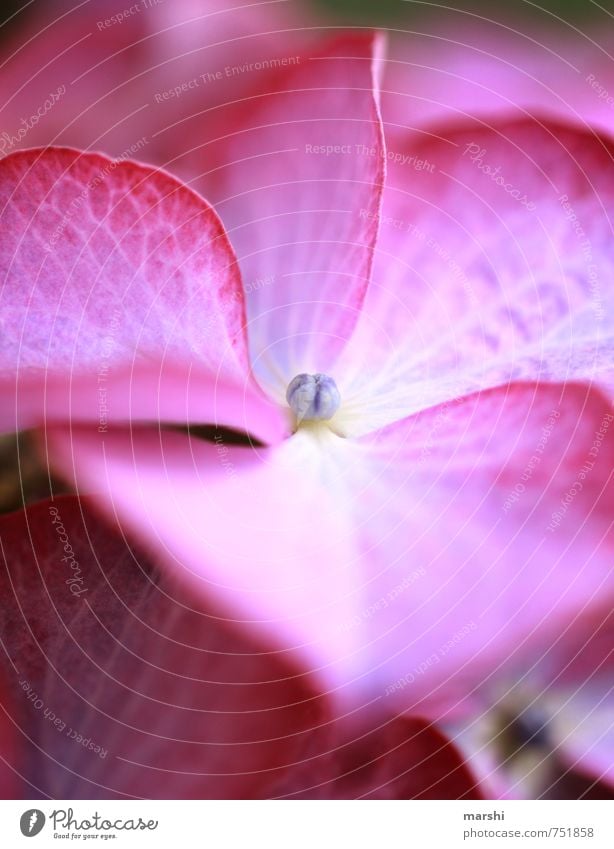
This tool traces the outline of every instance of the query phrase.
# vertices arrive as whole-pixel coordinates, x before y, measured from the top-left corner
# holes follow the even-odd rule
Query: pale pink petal
[[[0,345],[0,378],[6,397],[15,399],[4,408],[2,426],[11,429],[31,425],[44,414],[100,419],[100,406],[110,392],[110,418],[125,417],[128,395],[132,418],[155,415],[154,407],[174,419],[185,415],[185,402],[180,398],[175,416],[168,401],[146,394],[170,390],[173,368],[193,371],[191,393],[207,394],[215,381],[232,380],[241,390],[249,379],[241,284],[235,260],[218,217],[204,201],[168,174],[136,164],[64,149],[17,153],[0,161],[0,298],[2,339]],[[114,393],[123,397],[113,410]],[[186,386],[174,395],[189,394]]]
[[[326,371],[353,329],[367,288],[377,227],[372,219],[379,207],[384,169],[382,128],[379,116],[377,77],[381,43],[377,37],[345,36],[315,55],[301,56],[276,70],[250,97],[219,111],[220,140],[198,152],[208,173],[197,187],[216,204],[241,263],[247,302],[251,353],[256,373],[267,388],[282,398],[289,381],[299,372]],[[368,212],[372,218],[362,217],[361,210]]]
[[[611,355],[614,311],[611,280],[614,269],[611,252],[614,169],[609,141],[559,125],[532,122],[484,124],[474,121],[396,150],[406,160],[389,166],[373,279],[358,329],[336,368],[335,378],[344,388],[344,398],[363,410],[356,427],[362,431],[466,393],[520,379],[562,381],[580,378],[614,386]]]
[[[9,713],[24,740],[21,753],[12,760],[24,777],[18,796],[64,798],[241,798],[286,797],[351,798],[476,797],[472,779],[452,745],[422,721],[354,715],[331,723],[324,700],[315,695],[282,653],[269,651],[255,640],[242,636],[191,597],[180,594],[137,552],[104,526],[76,498],[61,498],[0,520],[4,557],[0,586],[4,616],[1,627],[8,679],[14,704]]]
[[[173,574],[238,622],[273,641],[319,677],[319,685],[340,702],[376,704],[380,709],[418,711],[441,719],[469,710],[480,697],[479,690],[516,663],[528,664],[552,650],[565,627],[612,594],[610,520],[612,449],[609,407],[600,394],[575,384],[566,387],[543,385],[507,386],[430,410],[360,442],[302,431],[276,449],[251,450],[226,444],[221,437],[213,444],[139,430],[101,435],[85,431],[47,434],[53,462],[83,490],[95,491],[106,511],[158,551]]]

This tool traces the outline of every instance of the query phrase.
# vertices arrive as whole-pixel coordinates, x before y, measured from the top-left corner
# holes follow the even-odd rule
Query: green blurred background
[[[397,23],[407,26],[410,22],[430,17],[444,15],[451,10],[461,10],[496,19],[537,19],[542,22],[557,16],[580,25],[598,15],[603,16],[603,12],[614,14],[614,1],[606,0],[598,5],[592,0],[543,0],[539,3],[528,0],[513,0],[493,2],[473,2],[437,3],[420,0],[310,0],[311,4],[321,12],[343,23],[359,23],[377,26],[393,26]],[[23,15],[35,15],[42,5],[52,4],[52,0],[2,0],[0,7],[0,17],[8,30],[15,22],[10,20],[20,9]],[[81,5],[81,0],[75,0],[74,6]]]
[[[578,23],[598,13],[603,14],[603,8],[614,7],[614,3],[605,2],[600,9],[592,0],[546,0],[540,3],[523,0],[510,0],[506,2],[467,2],[446,3],[424,2],[418,0],[342,0],[312,0],[314,5],[344,21],[359,21],[374,24],[386,23],[393,26],[395,21],[405,23],[424,18],[444,15],[451,10],[461,10],[496,19],[517,17],[546,19],[553,14]]]

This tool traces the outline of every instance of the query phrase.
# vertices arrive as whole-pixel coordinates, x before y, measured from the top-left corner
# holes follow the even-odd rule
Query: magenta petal
[[[476,689],[505,674],[505,667],[548,654],[555,670],[566,663],[554,644],[562,629],[612,594],[610,517],[612,449],[609,408],[600,394],[575,385],[565,386],[511,385],[428,411],[358,443],[332,436],[323,442],[302,431],[276,449],[257,451],[224,444],[205,444],[174,434],[118,433],[101,436],[87,431],[49,433],[50,454],[65,473],[73,473],[80,487],[95,491],[106,510],[160,552],[167,567],[234,620],[272,640],[319,676],[320,686],[343,702],[373,701],[391,710],[427,710],[434,718],[469,708]],[[599,460],[590,464],[595,441]]]
[[[560,125],[534,122],[498,122],[488,127],[476,120],[444,130],[445,134],[399,145],[388,171],[373,278],[357,330],[338,367],[337,379],[344,383],[347,395],[372,396],[373,414],[365,423],[381,424],[463,394],[515,380],[595,380],[607,387],[614,386],[612,359],[614,301],[610,282],[614,273],[611,218],[614,207],[614,167],[609,140]]]
[[[377,75],[381,45],[379,38],[345,36],[315,55],[297,57],[271,75],[252,97],[219,112],[221,140],[203,153],[207,168],[217,167],[203,180],[202,191],[215,202],[239,258],[246,289],[251,353],[256,372],[266,385],[282,396],[288,382],[299,372],[326,371],[354,328],[369,280],[384,170],[384,146],[378,101]]]
[[[1,380],[7,396],[13,395],[16,403],[3,409],[2,426],[9,429],[31,425],[44,414],[83,417],[82,398],[109,391],[125,396],[129,374],[137,385],[144,370],[150,375],[147,390],[141,385],[130,391],[131,416],[135,418],[150,417],[152,401],[146,397],[158,378],[165,390],[173,380],[165,374],[180,365],[183,372],[193,367],[195,384],[203,371],[208,382],[230,380],[242,386],[248,375],[241,282],[233,253],[217,216],[203,200],[166,173],[129,162],[112,161],[98,154],[82,154],[68,149],[32,150],[6,157],[0,164],[0,269],[3,336],[0,351]],[[99,419],[97,406],[89,403],[90,419]],[[177,413],[182,417],[185,405],[180,403]]]

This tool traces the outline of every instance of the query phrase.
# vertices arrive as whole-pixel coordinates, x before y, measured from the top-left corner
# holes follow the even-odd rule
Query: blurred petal
[[[2,638],[14,663],[13,690],[21,695],[16,705],[19,724],[30,739],[25,769],[34,794],[63,798],[103,798],[112,796],[190,798],[264,795],[300,746],[303,726],[316,724],[318,713],[308,691],[283,664],[282,659],[237,636],[232,629],[183,597],[169,595],[145,561],[81,508],[76,498],[44,503],[0,522],[5,558],[2,580],[3,609]],[[63,538],[71,548],[65,556]]]
[[[94,490],[109,513],[162,553],[169,570],[239,623],[266,636],[319,676],[319,686],[343,703],[371,703],[389,710],[420,711],[436,718],[469,710],[479,688],[503,667],[551,650],[552,676],[567,660],[557,654],[556,639],[566,625],[611,595],[612,414],[601,394],[576,385],[511,385],[431,410],[357,443],[326,432],[301,431],[277,448],[255,451],[223,443],[207,444],[172,434],[118,432],[102,436],[86,431],[47,434],[53,461],[83,489]]]
[[[174,576],[188,583],[196,597],[204,595],[221,605],[220,614],[270,639],[309,668],[319,665],[323,643],[334,654],[346,655],[353,643],[352,635],[340,633],[339,624],[352,616],[355,573],[346,567],[353,555],[352,525],[344,503],[322,486],[331,464],[313,439],[298,435],[272,449],[251,449],[228,445],[221,436],[213,444],[172,432],[137,429],[131,432],[115,430],[103,435],[76,427],[71,432],[47,430],[47,442],[53,462],[67,476],[76,478],[80,492],[95,492],[110,517],[136,530],[144,544],[164,555]],[[320,631],[317,643],[313,644],[315,625]]]
[[[360,432],[395,420],[407,414],[466,393],[520,379],[562,381],[581,378],[614,387],[612,360],[614,302],[611,283],[614,272],[611,247],[614,174],[613,151],[607,140],[561,126],[531,122],[485,125],[474,120],[443,135],[397,149],[396,156],[407,158],[389,167],[374,274],[359,326],[334,375],[347,402],[361,405]]]
[[[614,789],[614,649],[614,615],[611,600],[606,593],[600,598],[600,606],[591,615],[579,619],[561,635],[570,661],[554,679],[546,656],[544,669],[537,668],[534,683],[537,687],[540,678],[552,681],[543,692],[541,702],[550,719],[548,732],[559,757],[566,767],[584,775],[593,782],[606,784]]]
[[[606,591],[598,594],[585,610],[561,623],[556,638],[529,657],[517,656],[499,676],[487,682],[479,691],[480,708],[457,723],[446,724],[445,729],[463,753],[487,798],[559,799],[564,798],[611,798],[614,785],[608,759],[614,735],[612,720],[611,687],[614,659],[612,648],[612,599]]]
[[[363,301],[370,274],[384,169],[382,128],[379,113],[377,79],[381,41],[377,37],[347,36],[330,45],[326,51],[290,62],[273,73],[252,97],[219,112],[221,139],[200,153],[209,168],[218,166],[198,187],[215,203],[239,257],[246,289],[250,344],[255,371],[267,388],[283,398],[287,384],[299,372],[326,371],[352,331]]]
[[[6,667],[16,695],[15,721],[28,742],[19,764],[25,775],[27,797],[78,798],[150,797],[157,798],[260,798],[274,796],[353,798],[474,797],[473,781],[452,745],[419,720],[385,720],[354,714],[348,721],[330,722],[325,705],[280,655],[241,635],[192,599],[172,590],[140,555],[106,528],[74,498],[62,498],[0,520],[4,562],[0,577],[0,590],[4,615],[0,628],[12,665]]]
[[[390,670],[389,694],[392,699],[415,706],[422,696],[436,711],[439,698],[445,696],[452,715],[479,708],[485,690],[508,677],[530,677],[541,661],[542,687],[555,680],[573,656],[565,634],[582,617],[590,617],[612,601],[614,579],[611,568],[613,536],[611,507],[614,458],[611,407],[601,394],[582,385],[513,384],[440,406],[388,428],[373,442],[380,465],[386,453],[390,458],[380,486],[371,496],[373,512],[386,495],[394,505],[379,526],[378,545],[393,573],[404,559],[424,565],[428,574],[408,587],[398,601],[373,615],[390,627],[384,670]],[[397,587],[403,587],[404,571],[397,571]],[[391,674],[395,668],[401,673],[395,681]]]
[[[603,9],[602,27],[595,16],[581,28],[572,26],[568,21],[549,15],[544,26],[537,18],[525,19],[505,15],[507,10],[498,7],[492,16],[479,16],[463,10],[447,7],[445,14],[421,19],[420,26],[391,40],[382,95],[384,121],[389,122],[390,136],[410,128],[436,130],[446,123],[477,115],[491,121],[495,117],[557,116],[577,123],[612,131],[614,127],[614,115],[608,97],[612,92],[612,26],[608,13]]]
[[[308,23],[308,9],[285,2],[228,3],[224,0],[176,0],[149,5],[127,4],[122,0],[91,0],[77,5],[66,0],[60,10],[57,2],[37,6],[28,17],[27,9],[13,20],[12,37],[5,42],[4,58],[0,66],[0,84],[3,94],[0,106],[0,156],[21,148],[52,144],[73,146],[85,150],[101,150],[113,156],[138,157],[176,170],[170,162],[206,140],[209,121],[202,121],[202,113],[234,99],[270,66],[270,61],[300,52],[305,37],[298,28]]]
[[[13,704],[13,696],[7,684],[7,676],[1,673],[0,678],[0,799],[12,799],[21,798],[24,792],[17,766],[19,760],[20,742],[20,736],[18,726],[12,718]],[[0,664],[4,664],[5,658],[3,649]]]
[[[39,423],[43,415],[47,423],[96,423],[101,433],[107,432],[110,425],[119,422],[164,422],[191,427],[208,424],[232,428],[266,443],[275,443],[288,434],[290,422],[279,406],[270,401],[250,382],[241,383],[235,379],[219,380],[215,374],[197,364],[165,362],[155,365],[145,361],[129,367],[108,368],[103,364],[100,372],[84,370],[64,378],[58,374],[0,380],[0,390],[3,394],[2,424],[9,431]]]
[[[376,799],[467,799],[480,798],[473,776],[460,758],[455,747],[432,727],[415,718],[394,720],[349,739],[341,737],[319,761],[306,760],[302,768],[288,772],[285,785],[277,788],[277,794],[286,798],[353,799],[361,798]]]
[[[241,390],[248,379],[242,289],[235,259],[218,218],[205,202],[169,175],[137,164],[64,149],[17,153],[0,161],[0,257],[2,342],[0,348],[0,378],[7,397],[14,396],[3,410],[2,426],[12,430],[34,424],[44,413],[51,417],[126,418],[128,405],[133,418],[152,416],[154,406],[173,420],[185,416],[187,387],[173,392],[179,398],[175,415],[168,400],[159,400],[155,390],[167,392],[176,380],[172,373],[177,364],[191,376],[191,393],[206,395],[217,381],[231,380]]]

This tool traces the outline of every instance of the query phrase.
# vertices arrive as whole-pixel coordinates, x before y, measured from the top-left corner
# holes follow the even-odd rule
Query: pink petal
[[[192,392],[206,395],[214,383],[230,379],[240,392],[248,377],[241,284],[235,260],[218,217],[202,199],[165,173],[135,164],[65,149],[16,153],[0,162],[0,267],[3,338],[0,350],[0,379],[5,396],[14,398],[3,409],[2,427],[15,429],[31,425],[43,415],[96,419],[126,418],[128,402],[132,418],[148,417],[157,412],[174,420],[185,416],[187,388],[175,389],[176,403],[149,393],[169,392],[177,369],[191,374]]]
[[[40,7],[24,21],[15,18],[11,37],[6,40],[0,78],[2,93],[0,156],[21,148],[52,144],[104,151],[112,156],[137,157],[177,171],[170,161],[192,150],[195,144],[205,142],[209,121],[203,123],[202,114],[236,98],[267,70],[250,69],[255,63],[300,53],[306,37],[298,28],[308,23],[307,10],[287,3],[224,4],[223,0],[175,0],[141,8],[137,14],[127,14],[123,0],[90,0],[85,4],[65,3],[61,13],[55,1],[48,12]]]
[[[373,279],[358,329],[336,368],[335,379],[344,385],[345,397],[370,402],[372,409],[361,419],[361,432],[466,393],[520,379],[559,381],[580,378],[614,386],[611,357],[614,305],[608,281],[613,275],[611,214],[614,204],[612,150],[607,141],[566,127],[534,122],[485,124],[475,121],[396,149],[395,154],[408,160],[389,166]]]
[[[245,638],[194,600],[174,591],[141,556],[94,518],[75,498],[62,498],[0,520],[5,563],[0,576],[0,590],[5,616],[0,630],[11,663],[6,664],[15,705],[11,713],[24,736],[26,753],[14,761],[25,777],[23,795],[68,798],[150,797],[181,798],[259,798],[273,796],[344,798],[367,796],[390,798],[475,796],[472,779],[451,744],[419,720],[387,720],[355,714],[345,722],[331,723],[326,708],[280,653],[268,651],[254,640]]]
[[[609,407],[599,393],[574,385],[565,387],[543,384],[504,387],[430,410],[360,442],[301,431],[278,448],[254,451],[230,445],[190,441],[180,435],[139,431],[101,435],[81,430],[47,434],[52,458],[63,472],[75,477],[79,487],[95,491],[106,511],[160,552],[169,571],[239,624],[268,638],[316,675],[321,688],[342,703],[376,704],[379,709],[417,711],[439,718],[469,710],[479,693],[512,665],[546,655],[575,615],[586,615],[612,593],[610,519],[612,448]],[[556,669],[567,662],[553,654]],[[596,443],[598,460],[590,460]]]
[[[247,449],[227,444],[221,436],[216,443],[187,438],[183,434],[142,429],[112,430],[103,435],[91,430],[74,428],[70,431],[47,429],[46,439],[53,462],[67,476],[76,478],[80,492],[94,492],[110,518],[136,531],[148,549],[161,553],[173,573],[197,596],[205,596],[221,607],[218,614],[278,644],[303,667],[318,669],[323,643],[342,656],[351,651],[355,639],[339,630],[339,623],[352,618],[355,573],[346,567],[354,555],[353,528],[344,503],[322,487],[328,472],[319,446],[308,437],[296,436],[273,449]],[[320,631],[316,645],[312,643],[315,624]],[[321,609],[325,587],[327,595],[324,614]],[[318,505],[317,523],[313,514],[314,504]]]
[[[446,14],[422,19],[418,31],[404,33],[391,40],[382,93],[382,108],[385,121],[389,120],[391,137],[402,127],[436,130],[446,123],[477,115],[490,122],[494,117],[559,116],[567,120],[608,130],[614,126],[611,102],[607,96],[612,94],[612,36],[609,19],[604,27],[595,20],[580,29],[552,16],[540,22],[537,18],[518,26],[518,21],[483,17],[447,7]]]
[[[427,573],[402,593],[403,604],[393,603],[377,616],[390,630],[380,650],[389,679],[390,698],[410,708],[425,699],[431,711],[446,702],[450,717],[476,709],[490,693],[510,679],[517,681],[540,674],[545,687],[569,664],[575,653],[565,638],[569,629],[611,604],[614,583],[611,566],[613,540],[611,510],[613,453],[611,408],[601,394],[582,385],[514,384],[446,404],[393,426],[380,434],[379,460],[388,455],[391,469],[385,473],[379,495],[398,502],[378,524],[378,535],[371,536],[393,566],[384,577],[387,585],[396,572],[399,587],[408,568],[394,563],[403,557],[424,565]],[[372,513],[377,509],[377,493],[371,493]]]
[[[218,112],[221,139],[198,153],[208,173],[198,186],[216,205],[239,257],[246,289],[251,353],[256,373],[267,388],[283,397],[288,382],[299,372],[326,371],[353,329],[368,285],[377,226],[373,219],[379,207],[383,174],[383,138],[378,104],[377,73],[381,44],[378,38],[345,36],[320,53],[292,61],[272,74],[249,98]]]

